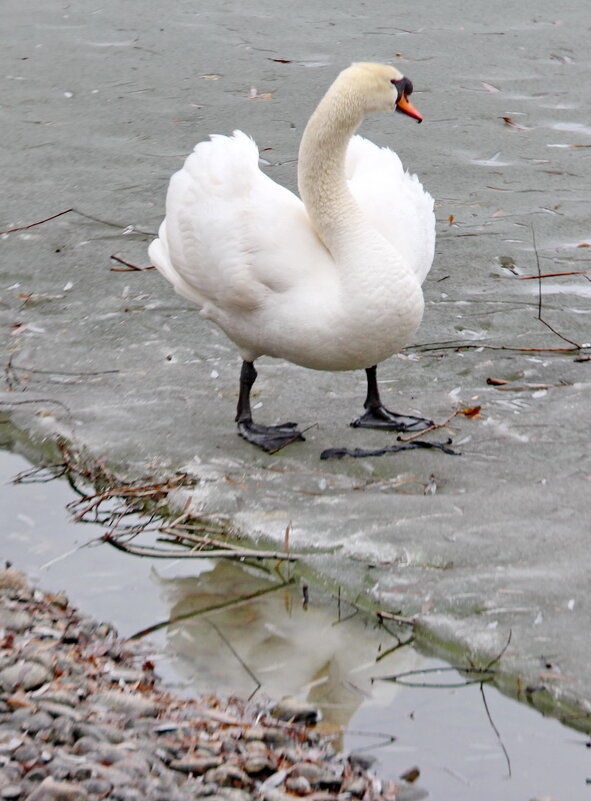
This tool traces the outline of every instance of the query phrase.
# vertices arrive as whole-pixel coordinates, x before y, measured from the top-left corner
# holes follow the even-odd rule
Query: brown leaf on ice
[[[414,767],[401,774],[400,778],[409,783],[413,783],[419,778],[420,774],[420,770],[418,767]]]
[[[286,64],[290,63],[293,63],[292,60],[288,59],[276,58],[269,58],[267,59],[273,62]]]
[[[526,131],[531,129],[521,124],[514,121],[511,117],[507,116],[502,116],[501,118],[505,123],[508,126],[516,130],[521,131]]]
[[[478,416],[481,410],[481,405],[471,407],[467,407],[458,411],[458,413],[463,415],[469,418],[473,418]]]
[[[450,216],[449,214],[448,221],[449,225],[452,225],[455,219],[453,214],[451,214]]]
[[[500,379],[496,379],[490,377],[485,380],[488,385],[497,386],[505,385],[509,383],[508,381]]]
[[[582,243],[577,246],[579,248],[584,248],[591,247],[591,244],[584,242],[586,243]]]

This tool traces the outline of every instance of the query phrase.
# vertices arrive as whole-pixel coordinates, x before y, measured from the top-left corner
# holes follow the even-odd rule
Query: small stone
[[[271,713],[274,717],[280,720],[310,724],[315,724],[319,717],[319,711],[314,705],[293,696],[285,696],[272,708]]]
[[[205,781],[214,783],[221,787],[247,787],[252,784],[251,780],[247,774],[236,765],[226,764],[211,770],[205,774]]]
[[[30,628],[31,620],[28,614],[22,611],[9,609],[0,604],[0,628],[15,632],[23,632]]]
[[[157,713],[157,708],[153,701],[139,693],[135,692],[129,693],[117,690],[110,690],[93,695],[91,700],[94,706],[101,706],[109,708],[113,710],[137,716],[147,716],[154,717]]]
[[[3,766],[0,770],[0,787],[10,784],[17,784],[23,776],[23,770],[19,763],[12,762]]]
[[[123,682],[126,683],[136,683],[142,680],[144,676],[143,671],[137,669],[112,667],[106,675],[111,680],[115,683]]]
[[[60,706],[75,707],[79,704],[80,696],[76,693],[61,689],[54,689],[50,688],[50,690],[43,693],[43,695],[39,697],[38,702],[51,702]]]
[[[342,792],[346,792],[360,799],[365,793],[367,786],[366,781],[361,777],[353,777],[342,784]]]
[[[22,764],[36,762],[40,757],[40,750],[31,742],[25,742],[13,751],[13,758],[18,762]]]
[[[104,779],[91,777],[85,780],[81,780],[82,784],[89,794],[103,798],[107,797],[112,789],[112,785]]]
[[[262,788],[262,795],[265,801],[293,801],[293,795],[284,792],[275,788]]]
[[[4,786],[0,792],[0,797],[5,801],[16,801],[21,798],[24,794],[24,790],[22,786],[18,784],[10,784],[5,786]]]
[[[124,758],[117,761],[116,766],[118,770],[128,774],[131,778],[142,777],[150,774],[150,765],[147,759],[138,754],[134,754],[133,756],[127,756],[123,753]]]
[[[265,730],[263,727],[259,727],[255,726],[248,729],[243,733],[242,738],[247,741],[263,741],[265,737]]]
[[[18,687],[27,690],[36,689],[48,681],[52,678],[50,671],[45,667],[37,662],[25,660],[20,660],[0,671],[0,687],[6,691],[15,691]]]
[[[24,720],[21,724],[21,728],[28,733],[35,734],[39,733],[41,730],[49,728],[53,722],[53,718],[48,714],[42,711],[32,714],[28,720]]]
[[[61,717],[56,719],[48,730],[41,733],[41,737],[45,742],[52,743],[56,745],[70,745],[74,744],[73,723],[68,717]]]
[[[70,774],[73,779],[77,781],[82,782],[91,779],[93,775],[93,769],[91,765],[78,765],[72,769]]]
[[[69,705],[53,701],[53,700],[40,699],[38,703],[39,708],[56,718],[66,717],[73,721],[81,721],[84,717],[83,713]]]
[[[117,733],[120,739],[116,741],[112,740],[108,735],[107,726],[87,723],[83,721],[79,721],[74,724],[73,731],[74,737],[79,741],[81,740],[87,743],[94,740],[93,747],[96,745],[96,742],[120,742],[126,737],[121,731],[117,730]]]
[[[187,757],[180,759],[174,759],[170,762],[169,767],[174,770],[188,774],[202,775],[208,771],[216,768],[222,765],[222,759],[213,755],[200,755],[202,756]]]
[[[220,794],[224,801],[252,801],[252,796],[247,792],[243,790],[236,788],[220,788]]]
[[[72,750],[73,754],[82,755],[94,753],[98,746],[98,741],[87,735],[86,735],[79,738],[74,745]]]
[[[291,776],[286,779],[285,786],[291,793],[302,796],[310,794],[312,790],[310,781],[304,776]]]
[[[257,777],[264,772],[273,772],[276,766],[267,755],[260,754],[256,754],[246,758],[244,761],[242,766],[245,772],[250,775],[256,775]]]
[[[343,780],[322,766],[311,762],[299,762],[292,767],[291,776],[295,777],[302,776],[306,778],[315,789],[331,791],[339,791]]]
[[[113,789],[109,797],[111,801],[145,801],[145,794],[135,788],[127,786],[124,786]]]
[[[41,764],[36,764],[27,772],[25,778],[28,780],[36,783],[41,782],[47,777],[49,776],[50,772],[49,768],[45,765]]]
[[[321,765],[311,762],[298,762],[292,766],[290,773],[291,776],[303,776],[312,782],[313,782],[324,773],[324,769]]]
[[[263,739],[265,743],[276,745],[282,745],[288,743],[290,740],[289,735],[283,730],[279,728],[269,728],[264,730]]]

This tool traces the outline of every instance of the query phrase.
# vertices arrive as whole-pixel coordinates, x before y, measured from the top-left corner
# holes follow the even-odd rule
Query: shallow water
[[[525,798],[546,797],[583,801],[589,797],[585,779],[591,774],[589,739],[485,687],[487,706],[507,752],[505,756],[488,718],[478,686],[444,689],[409,688],[373,679],[407,671],[429,671],[441,666],[442,673],[418,673],[407,680],[431,683],[459,683],[463,679],[441,662],[406,648],[376,663],[376,658],[396,641],[351,607],[310,587],[310,604],[304,610],[300,586],[277,589],[267,595],[178,623],[151,636],[158,673],[179,693],[217,692],[249,696],[262,683],[256,696],[262,701],[293,693],[316,702],[323,709],[323,725],[342,726],[346,733],[338,741],[346,751],[362,751],[376,758],[375,768],[381,777],[396,779],[416,765],[422,773],[415,784],[434,801],[475,801],[521,801]],[[11,479],[31,466],[23,457],[0,449],[1,556],[22,569],[41,587],[56,591],[65,589],[72,603],[91,616],[111,622],[126,637],[159,621],[241,597],[272,586],[267,578],[229,563],[153,561],[126,556],[104,544],[91,544],[102,532],[98,526],[73,523],[64,506],[75,497],[65,481],[13,485]]]

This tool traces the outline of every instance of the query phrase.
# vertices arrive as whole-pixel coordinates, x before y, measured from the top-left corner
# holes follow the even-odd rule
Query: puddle
[[[373,756],[380,776],[394,779],[417,765],[421,773],[411,792],[424,790],[433,801],[499,801],[518,801],[540,797],[578,801],[590,798],[586,779],[591,776],[591,755],[586,737],[506,697],[487,685],[484,690],[488,709],[502,742],[492,727],[478,685],[441,689],[413,688],[371,678],[443,667],[444,673],[421,672],[411,676],[411,681],[456,683],[463,680],[439,662],[404,646],[384,655],[397,644],[395,637],[351,606],[310,587],[308,603],[304,605],[301,582],[282,587],[276,579],[228,562],[151,561],[129,557],[105,545],[87,545],[102,532],[99,527],[72,523],[64,507],[74,496],[65,481],[14,485],[9,482],[18,473],[29,468],[29,463],[17,454],[0,450],[0,507],[2,511],[2,558],[13,562],[46,589],[65,589],[73,604],[97,618],[112,622],[124,637],[172,617],[183,619],[149,636],[156,650],[157,671],[173,689],[184,694],[206,691],[247,696],[255,692],[260,701],[287,693],[303,695],[321,706],[325,725],[345,727],[341,746]],[[8,444],[7,428],[0,425],[0,444]],[[208,608],[208,614],[193,614]]]

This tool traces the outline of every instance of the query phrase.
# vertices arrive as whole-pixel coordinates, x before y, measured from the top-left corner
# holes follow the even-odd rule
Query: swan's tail
[[[227,261],[225,250],[230,251],[237,222],[240,223],[240,216],[232,217],[235,206],[251,192],[254,178],[258,170],[258,149],[255,142],[241,131],[234,131],[232,138],[214,134],[209,140],[198,143],[181,168],[172,176],[167,193],[166,216],[159,229],[158,238],[151,242],[148,251],[152,263],[173,286],[176,292],[202,308],[217,297],[220,291],[226,291],[217,276],[220,263]],[[211,252],[218,254],[212,264]]]
[[[182,277],[175,269],[170,258],[166,229],[166,218],[160,226],[158,237],[151,242],[148,249],[148,254],[150,259],[153,264],[159,271],[172,285],[177,293],[185,297],[200,306],[203,306],[203,301],[200,295]]]

